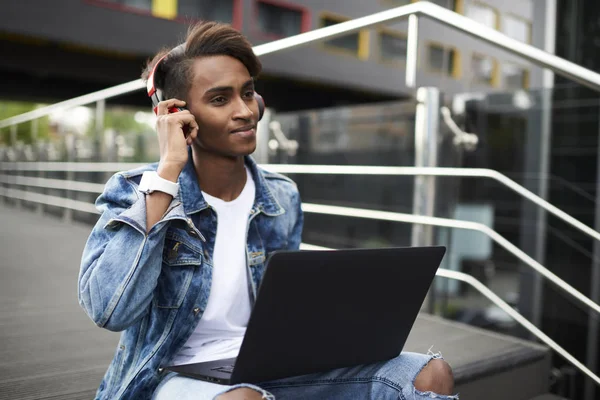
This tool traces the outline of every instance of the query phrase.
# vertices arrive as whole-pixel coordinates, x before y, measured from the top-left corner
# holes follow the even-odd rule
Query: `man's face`
[[[205,151],[227,157],[236,157],[251,154],[256,148],[256,130],[259,113],[258,104],[254,96],[254,86],[253,81],[246,67],[237,59],[227,56],[210,56],[196,59],[193,66],[193,80],[188,94],[187,107],[194,116],[199,126],[198,135],[194,144]]]

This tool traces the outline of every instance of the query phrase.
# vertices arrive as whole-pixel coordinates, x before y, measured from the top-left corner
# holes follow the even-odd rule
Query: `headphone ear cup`
[[[259,120],[261,120],[264,114],[265,107],[265,103],[263,98],[262,97],[262,96],[255,92],[254,93],[255,99],[256,99],[258,104],[259,110]]]

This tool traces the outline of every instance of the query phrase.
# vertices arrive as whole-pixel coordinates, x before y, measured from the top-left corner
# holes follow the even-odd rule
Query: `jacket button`
[[[207,250],[204,250],[204,255],[207,259],[209,256],[209,255]]]
[[[195,315],[197,316],[200,311],[200,308],[199,307],[195,307],[193,310],[194,314]]]
[[[193,236],[197,236],[196,232],[192,229],[190,229],[189,232],[190,235]]]
[[[161,367],[159,369],[158,367],[158,372],[161,373],[165,370]]]

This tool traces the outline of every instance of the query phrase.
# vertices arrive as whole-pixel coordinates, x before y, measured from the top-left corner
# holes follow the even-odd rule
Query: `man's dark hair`
[[[209,56],[227,55],[239,60],[248,70],[251,77],[256,78],[260,73],[262,69],[261,63],[253,51],[251,43],[243,35],[228,24],[210,21],[203,21],[190,26],[185,43],[185,52],[171,55],[162,61],[155,76],[155,85],[162,90],[164,99],[175,98],[186,100],[192,79],[192,67],[195,59],[200,57]],[[143,80],[147,81],[149,74],[154,66],[165,54],[169,53],[171,49],[162,49],[148,63],[141,76]]]

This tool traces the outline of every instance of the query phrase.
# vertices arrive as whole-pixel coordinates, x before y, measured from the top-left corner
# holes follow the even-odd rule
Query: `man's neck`
[[[199,185],[202,191],[225,201],[231,201],[237,198],[240,194],[245,186],[247,177],[244,164],[244,157],[230,158],[205,152],[202,149],[194,148],[192,152],[193,156],[193,163]]]

